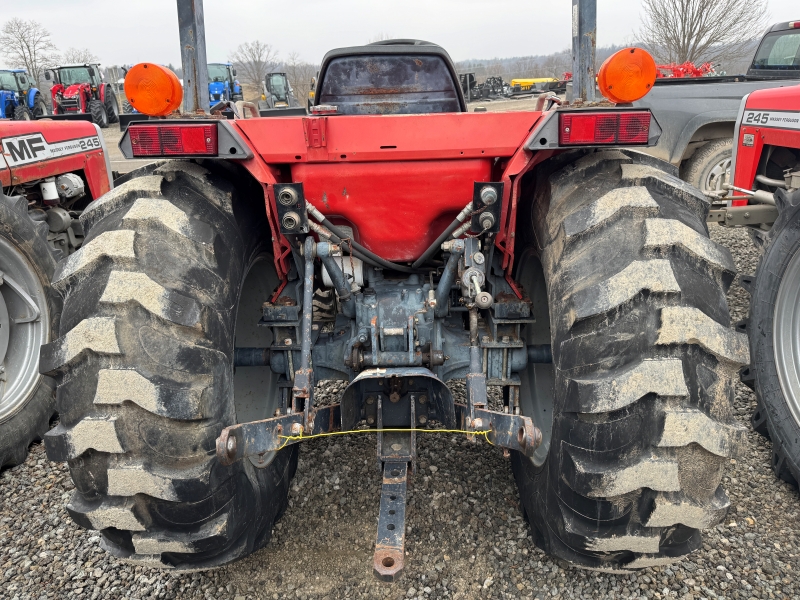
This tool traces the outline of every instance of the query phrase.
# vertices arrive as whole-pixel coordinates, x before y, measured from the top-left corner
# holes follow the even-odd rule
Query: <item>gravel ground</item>
[[[420,468],[410,488],[407,527],[407,567],[402,580],[394,585],[375,582],[370,567],[381,480],[374,458],[373,436],[315,440],[302,445],[298,474],[291,488],[290,505],[267,548],[233,565],[211,572],[179,575],[120,563],[98,548],[99,534],[74,526],[64,508],[73,487],[65,465],[47,461],[42,445],[34,446],[26,463],[0,474],[0,599],[40,598],[213,598],[217,599],[342,598],[774,598],[800,598],[799,499],[797,491],[775,478],[770,469],[769,442],[751,431],[743,459],[731,462],[725,481],[732,507],[724,522],[704,535],[703,549],[672,567],[647,569],[631,575],[610,575],[575,569],[549,558],[534,547],[521,513],[509,462],[483,442],[471,443],[459,436],[419,435]],[[741,272],[753,273],[757,254],[745,232],[714,227],[711,236],[731,249]],[[751,391],[739,384],[736,396],[736,414],[747,425],[754,401]],[[749,299],[737,284],[730,292],[733,321],[745,316]],[[342,393],[343,384],[319,386],[318,394],[329,399]]]

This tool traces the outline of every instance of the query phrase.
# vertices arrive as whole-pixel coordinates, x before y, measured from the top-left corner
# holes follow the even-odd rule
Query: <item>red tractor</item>
[[[84,122],[10,121],[1,120],[0,128],[0,468],[21,463],[25,459],[30,442],[43,436],[55,411],[55,381],[39,373],[39,347],[58,336],[61,300],[50,283],[58,261],[75,253],[83,242],[83,232],[79,217],[85,206],[112,189],[110,165],[103,139],[95,125]]]
[[[60,424],[44,438],[49,458],[68,462],[76,490],[67,508],[76,523],[101,533],[104,548],[121,559],[180,569],[205,569],[231,562],[263,546],[287,504],[288,487],[298,465],[298,444],[317,435],[371,430],[377,441],[373,458],[384,474],[373,567],[380,579],[393,579],[403,569],[407,479],[417,466],[417,441],[444,430],[488,441],[508,455],[535,544],[562,559],[596,570],[628,570],[667,563],[701,546],[700,530],[721,521],[730,503],[721,485],[725,467],[741,448],[746,431],[732,415],[733,381],[748,357],[746,336],[730,328],[725,294],[736,273],[731,254],[707,236],[708,198],[678,179],[677,168],[636,150],[655,144],[662,131],[650,112],[629,106],[655,82],[654,60],[639,49],[621,50],[600,72],[601,89],[621,104],[558,106],[545,94],[529,112],[468,113],[454,64],[443,48],[423,41],[396,40],[330,51],[322,61],[311,115],[225,119],[193,110],[192,101],[205,97],[203,80],[193,82],[184,114],[132,123],[119,143],[125,157],[151,160],[82,213],[85,244],[57,267],[52,285],[65,296],[59,336],[41,348],[41,370],[57,378]],[[130,69],[124,87],[145,115],[167,115],[176,80],[149,63]],[[339,402],[320,402],[314,386],[323,379],[347,382]],[[186,29],[197,12],[178,10]],[[456,378],[465,382],[455,392],[445,383]]]
[[[755,276],[741,276],[742,286],[751,293],[749,318],[738,326],[749,334],[751,362],[742,372],[742,381],[755,390],[758,404],[752,420],[755,430],[771,438],[773,445],[772,468],[780,478],[796,485],[800,480],[800,85],[755,91],[744,99],[734,134],[733,159],[734,183],[728,198],[730,206],[712,212],[710,219],[728,225],[749,227],[756,243],[763,251]]]
[[[51,90],[53,111],[53,115],[73,115],[86,114],[90,115],[93,122],[102,128],[119,121],[119,105],[115,94],[111,85],[103,81],[99,65],[94,64],[60,66],[45,73],[45,78],[54,82]]]

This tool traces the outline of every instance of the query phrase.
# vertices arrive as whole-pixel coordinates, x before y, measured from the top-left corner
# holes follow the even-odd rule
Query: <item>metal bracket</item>
[[[282,234],[297,234],[309,232],[309,226],[306,205],[302,183],[291,183],[289,184],[274,184],[273,188],[275,197],[279,226]]]
[[[338,431],[341,423],[340,405],[336,404],[317,408],[312,413],[312,425],[310,429],[304,426],[305,413],[297,412],[268,419],[231,426],[223,429],[216,441],[216,452],[219,462],[224,465],[229,465],[239,460],[263,455],[297,443],[302,440],[286,440],[283,436],[312,435]]]
[[[754,204],[756,205],[736,206],[709,210],[706,221],[726,226],[741,226],[750,225],[771,224],[775,222],[778,216],[778,210],[775,206],[764,204]]]
[[[386,462],[384,465],[379,516],[374,556],[373,561],[374,573],[378,579],[388,582],[396,581],[404,567],[405,520],[407,489],[408,466],[406,462]]]
[[[471,218],[471,230],[475,232],[483,232],[494,233],[499,232],[504,183],[500,182],[474,182],[473,199],[472,203],[473,215]],[[492,215],[493,222],[490,228],[484,228],[481,223],[481,218],[488,213]],[[489,188],[494,189],[494,194],[486,194],[483,192]],[[487,204],[486,200],[492,200],[491,204]]]
[[[33,299],[27,293],[21,285],[2,271],[0,271],[0,286],[4,283],[18,295],[32,311],[33,315],[28,317],[16,319],[11,319],[11,321],[17,324],[35,322],[39,320],[41,316],[41,312]]]
[[[520,452],[529,457],[533,456],[535,449],[541,444],[542,434],[529,417],[492,411],[478,407],[474,408],[475,418],[470,422],[468,406],[461,404],[455,404],[457,420],[463,430],[472,430],[476,432],[489,431],[487,438],[490,443],[496,446]]]

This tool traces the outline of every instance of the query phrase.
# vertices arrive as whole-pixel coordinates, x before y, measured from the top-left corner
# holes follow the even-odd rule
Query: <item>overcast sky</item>
[[[296,51],[306,60],[317,63],[330,48],[362,44],[382,33],[397,37],[425,39],[443,45],[455,60],[547,54],[570,46],[571,0],[204,0],[208,62],[224,61],[240,42],[258,39],[270,44],[283,56]],[[49,29],[58,48],[63,51],[69,47],[89,47],[105,65],[135,63],[145,61],[180,64],[176,2],[171,0],[43,0],[16,2],[4,0],[10,10],[2,10],[0,21],[13,17],[39,21]],[[598,46],[629,43],[640,21],[641,0],[598,0]],[[770,21],[800,20],[798,0],[769,0]]]

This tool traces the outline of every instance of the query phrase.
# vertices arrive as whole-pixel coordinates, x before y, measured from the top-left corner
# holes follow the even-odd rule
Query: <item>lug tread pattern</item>
[[[549,458],[539,470],[517,455],[512,462],[536,543],[548,552],[591,569],[622,571],[675,561],[701,544],[695,526],[709,527],[723,519],[727,505],[717,492],[725,464],[741,449],[744,433],[733,417],[731,376],[747,359],[745,339],[731,328],[724,295],[735,271],[730,253],[708,240],[705,220],[708,200],[676,177],[675,169],[628,151],[591,151],[548,177],[550,195],[538,193],[532,222],[548,287],[555,375],[555,410]],[[689,523],[681,523],[681,511],[665,509],[669,502],[693,507]]]
[[[263,232],[258,202],[234,215],[232,208],[237,192],[224,167],[208,169],[187,161],[172,161],[145,170],[122,185],[114,195],[92,205],[83,223],[90,226],[82,255],[60,265],[65,301],[62,337],[42,349],[42,365],[59,376],[58,402],[63,424],[52,444],[53,459],[68,458],[77,491],[68,511],[77,524],[102,531],[102,547],[120,559],[161,567],[189,570],[219,566],[253,551],[268,541],[272,524],[286,504],[289,482],[296,468],[297,448],[282,451],[264,468],[256,469],[247,460],[225,467],[216,461],[214,441],[222,428],[234,422],[232,357],[234,320],[240,284],[247,262],[259,251]],[[114,425],[120,447],[75,444],[68,435],[102,421]]]

